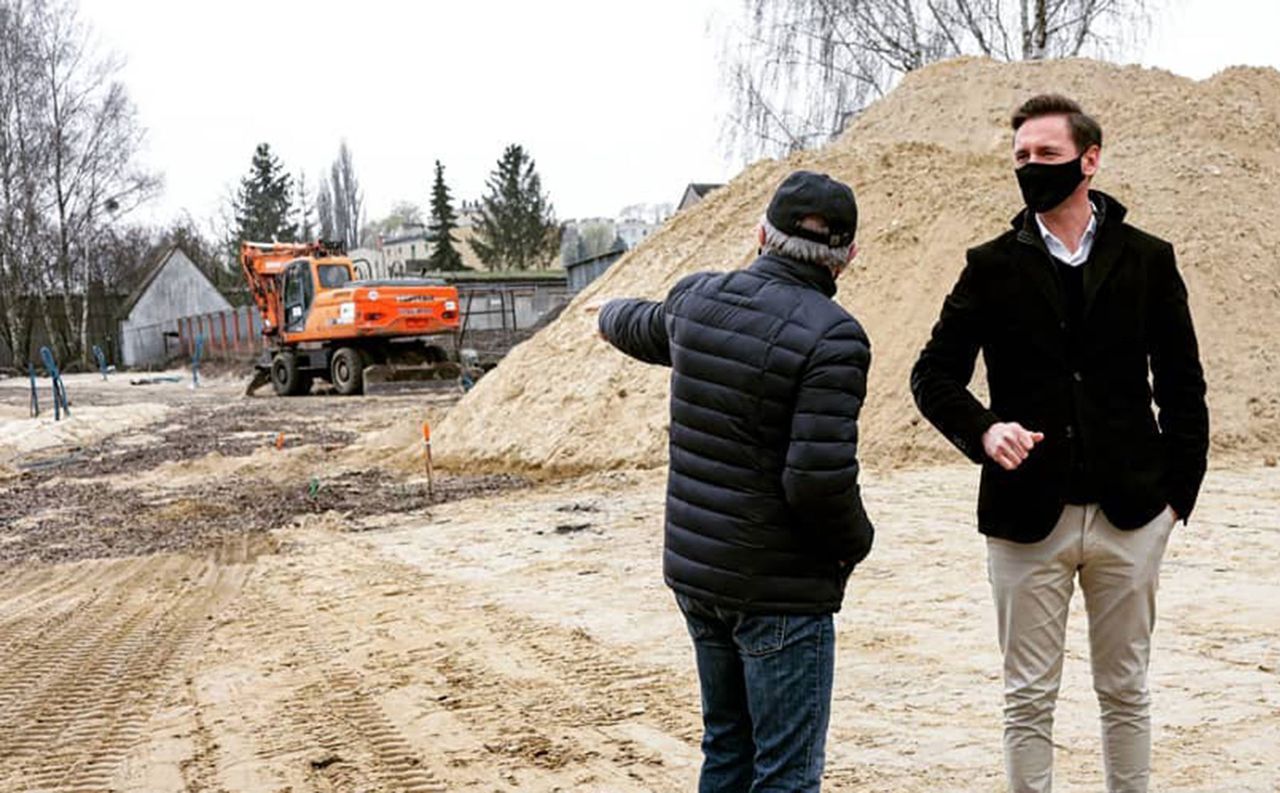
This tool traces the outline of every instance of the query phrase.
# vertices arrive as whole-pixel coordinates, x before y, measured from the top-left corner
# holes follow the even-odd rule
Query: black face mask
[[[1028,163],[1016,169],[1015,173],[1026,204],[1033,212],[1040,213],[1048,212],[1058,206],[1072,194],[1084,178],[1081,156],[1072,161],[1055,164],[1035,163]]]

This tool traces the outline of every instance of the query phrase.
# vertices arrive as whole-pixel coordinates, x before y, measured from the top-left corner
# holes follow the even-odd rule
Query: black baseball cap
[[[776,228],[786,234],[807,239],[835,248],[848,246],[853,240],[857,224],[857,209],[854,194],[850,187],[824,174],[801,170],[790,174],[778,188],[771,200],[766,213],[767,220]],[[809,216],[819,216],[826,222],[829,232],[825,234],[803,227],[800,220]]]

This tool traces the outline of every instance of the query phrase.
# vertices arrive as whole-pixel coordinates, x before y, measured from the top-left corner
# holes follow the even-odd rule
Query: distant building
[[[208,278],[179,247],[173,247],[161,258],[119,311],[119,338],[121,362],[129,367],[163,365],[178,349],[171,344],[171,331],[179,318],[234,310],[232,306]]]
[[[393,273],[403,274],[415,268],[413,263],[425,261],[429,257],[432,240],[424,226],[399,229],[382,237],[380,243],[382,257],[389,275]]]
[[[383,279],[399,274],[392,272],[388,266],[383,251],[373,248],[356,248],[347,253],[356,266],[359,278]]]
[[[618,220],[637,220],[646,222],[656,225],[661,225],[674,214],[674,206],[670,203],[639,203],[623,207],[618,214]]]
[[[375,265],[376,277],[385,278],[420,274],[426,267],[435,243],[434,237],[424,224],[400,228],[379,237],[376,250],[379,260]],[[461,201],[456,210],[456,226],[452,233],[455,248],[460,256],[464,267],[475,270],[483,269],[484,265],[469,243],[475,237],[476,228],[482,217],[479,202]],[[363,256],[372,262],[376,259],[368,254],[370,249],[360,249]]]
[[[622,220],[616,224],[616,235],[626,246],[628,250],[634,248],[661,226],[657,224],[640,220]]]
[[[707,183],[690,183],[687,187],[677,207],[678,212],[699,203],[711,192],[723,186],[723,184]]]
[[[483,216],[480,201],[472,201],[462,200],[455,210],[457,227],[460,229],[473,227],[478,225]]]

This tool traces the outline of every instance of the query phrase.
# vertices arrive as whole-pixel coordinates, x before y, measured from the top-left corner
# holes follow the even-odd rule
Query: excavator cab
[[[317,264],[316,268],[319,281],[322,289],[336,289],[345,287],[353,280],[351,270],[346,264]]]
[[[285,331],[290,333],[304,331],[307,318],[315,293],[309,260],[294,260],[286,267],[284,291]]]

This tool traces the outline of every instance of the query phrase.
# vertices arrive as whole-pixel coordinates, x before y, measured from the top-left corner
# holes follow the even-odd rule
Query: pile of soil
[[[1008,64],[963,58],[919,70],[859,117],[839,140],[820,150],[754,164],[702,203],[678,215],[578,296],[556,322],[517,349],[451,412],[435,436],[442,463],[478,469],[539,470],[569,473],[604,468],[662,465],[666,459],[667,371],[631,362],[594,337],[595,318],[584,305],[600,298],[631,296],[658,298],[688,272],[741,268],[754,258],[753,228],[777,183],[796,167],[823,171],[853,185],[860,204],[859,259],[841,281],[838,300],[862,320],[872,339],[874,360],[862,433],[864,462],[885,468],[961,459],[917,413],[908,390],[909,371],[964,260],[965,249],[1002,232],[1022,204],[1011,171],[1009,113],[1034,92],[1055,91],[1075,97],[1102,122],[1105,134],[1102,171],[1095,184],[1130,207],[1129,222],[1173,242],[1190,291],[1209,387],[1215,456],[1257,459],[1280,444],[1280,303],[1280,226],[1273,218],[1280,191],[1280,71],[1234,67],[1200,83],[1162,71],[1082,60]]]

